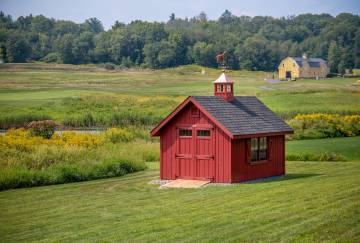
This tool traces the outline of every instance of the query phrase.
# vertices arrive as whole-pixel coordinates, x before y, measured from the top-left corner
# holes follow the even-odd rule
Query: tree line
[[[332,72],[342,73],[347,69],[360,68],[360,16],[348,13],[341,13],[335,17],[328,14],[304,14],[296,16],[277,18],[266,16],[236,16],[227,10],[216,20],[209,20],[206,14],[202,11],[197,17],[181,19],[171,14],[167,22],[149,22],[136,20],[126,24],[116,21],[110,30],[105,31],[101,21],[96,18],[91,18],[80,24],[64,20],[57,20],[39,15],[22,16],[14,20],[10,16],[0,11],[0,60],[11,63],[38,61],[74,64],[101,63],[111,63],[127,67],[137,66],[149,68],[163,68],[195,63],[204,66],[213,67],[217,66],[215,55],[227,50],[227,66],[231,69],[239,69],[275,71],[282,58],[289,56],[300,56],[304,53],[311,57],[319,57],[327,60]]]

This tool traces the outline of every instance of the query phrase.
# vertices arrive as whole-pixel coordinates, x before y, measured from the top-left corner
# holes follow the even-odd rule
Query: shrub
[[[47,63],[63,63],[63,57],[61,53],[55,52],[53,52],[46,55],[46,56],[41,59],[43,61]]]
[[[334,153],[324,152],[320,152],[322,153],[313,154],[315,153],[307,153],[291,154],[287,154],[286,156],[286,160],[291,161],[328,161],[332,162],[339,161],[347,161],[347,159],[342,155]]]
[[[115,143],[124,142],[128,142],[133,141],[135,137],[133,133],[129,130],[124,128],[110,128],[112,129],[108,129],[105,133],[105,139],[110,142]]]
[[[42,121],[33,121],[26,125],[29,130],[31,135],[34,136],[39,136],[44,138],[49,139],[53,136],[55,130],[56,124],[54,121],[50,120],[46,120]]]
[[[86,147],[90,147],[102,145],[104,142],[104,138],[102,135],[87,133],[77,133],[69,131],[68,131],[61,133],[61,137],[54,137],[53,140],[59,140],[65,142],[65,144]]]
[[[120,176],[145,169],[145,163],[135,163],[122,158],[115,158],[110,160],[101,162],[95,165],[87,166],[81,166],[78,164],[74,164],[64,163],[55,165],[43,170],[34,170],[23,167],[6,168],[0,171],[0,190],[4,190],[12,188],[17,188],[38,186],[55,184],[59,184],[105,178]]]
[[[22,128],[9,130],[5,135],[0,135],[0,190],[13,188],[55,184],[96,179],[122,175],[136,171],[143,170],[145,167],[144,161],[159,161],[159,144],[153,142],[142,140],[134,140],[135,136],[129,129],[110,129],[106,132],[101,134],[77,133],[69,131],[61,134],[56,133],[49,139],[31,135],[30,131]],[[109,141],[109,135],[116,143]]]
[[[107,62],[109,63],[106,63],[103,65],[106,70],[115,70],[115,65],[113,63]]]
[[[311,138],[341,137],[344,136],[355,136],[360,135],[360,115],[345,115],[317,114],[298,114],[292,119],[287,121],[288,124],[293,127],[294,131],[292,138],[296,139]]]

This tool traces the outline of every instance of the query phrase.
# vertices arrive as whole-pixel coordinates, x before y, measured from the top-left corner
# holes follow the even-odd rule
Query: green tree
[[[276,69],[279,59],[276,45],[269,42],[264,38],[260,36],[255,36],[247,39],[243,45],[237,48],[236,52],[239,57],[240,67],[249,70],[267,70],[271,71]]]
[[[217,67],[218,65],[216,62],[215,55],[216,57],[217,51],[214,45],[212,44],[208,44],[204,42],[196,42],[194,46],[191,53],[191,56],[196,64],[197,64],[210,67]]]
[[[63,58],[63,61],[64,63],[73,64],[75,63],[75,59],[73,53],[73,51],[74,41],[76,37],[74,35],[70,34],[66,34],[56,39],[56,48],[57,52],[59,52]]]
[[[84,26],[85,26],[85,30],[88,31],[96,33],[99,33],[104,31],[104,28],[101,22],[101,21],[96,18],[90,18],[86,20]]]
[[[6,47],[7,61],[10,62],[16,62],[14,63],[21,62],[26,62],[27,58],[30,56],[31,52],[31,48],[29,44],[25,38],[19,34],[17,33],[12,33],[14,34],[10,34],[6,43]]]
[[[341,60],[341,51],[336,42],[335,41],[331,41],[328,51],[328,62],[330,69],[331,72],[338,72],[338,68]],[[343,67],[343,63],[342,65],[339,67]]]
[[[162,42],[158,42],[150,44],[150,43],[145,45],[144,49],[145,59],[145,64],[150,67],[153,68],[161,68],[174,66],[176,62],[175,63],[176,57],[175,46],[171,43],[167,41],[160,41]]]

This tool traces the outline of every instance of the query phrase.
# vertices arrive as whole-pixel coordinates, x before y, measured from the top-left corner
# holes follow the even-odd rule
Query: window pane
[[[259,151],[259,160],[266,160],[267,158],[267,139],[266,137],[262,137],[258,140],[260,140]]]
[[[210,137],[210,130],[197,130],[197,136],[202,137]]]
[[[257,161],[258,159],[258,138],[252,138],[251,141],[251,160],[253,161]]]
[[[259,160],[267,160],[267,150],[265,149],[261,150],[263,149],[260,149],[259,154]]]
[[[192,135],[192,130],[186,129],[180,129],[179,134],[181,136],[187,136],[191,137]]]
[[[265,137],[261,137],[260,140],[260,149],[266,149],[267,147],[267,138]]]
[[[223,89],[223,85],[220,85],[220,92],[223,92],[224,88]]]
[[[231,85],[228,84],[227,87],[227,91],[228,93],[231,92]]]

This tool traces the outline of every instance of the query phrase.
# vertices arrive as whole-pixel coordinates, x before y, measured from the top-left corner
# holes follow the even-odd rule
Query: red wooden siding
[[[161,129],[160,136],[160,175],[161,179],[169,179],[184,178],[193,179],[210,178],[215,182],[229,183],[232,182],[239,182],[272,176],[283,175],[285,172],[285,135],[274,135],[268,136],[268,161],[259,163],[249,163],[247,157],[247,138],[232,139],[219,127],[210,120],[201,110],[198,112],[196,106],[190,102]],[[179,136],[179,129],[186,129],[191,130],[192,134],[190,137]],[[204,136],[200,137],[196,134],[198,130],[206,130],[211,132],[209,137]]]
[[[194,112],[194,108],[198,109],[191,103],[175,116],[162,130],[160,136],[160,147],[161,151],[160,162],[160,175],[161,179],[174,179],[178,177],[187,178],[210,178],[214,181],[219,182],[231,182],[231,139],[201,112]],[[192,138],[180,137],[178,130],[181,128],[192,129]],[[197,130],[210,130],[210,137],[197,137]]]
[[[268,137],[269,142],[268,145],[268,161],[259,163],[250,163],[247,158],[246,151],[246,143],[247,139],[243,139],[233,140],[231,153],[232,155],[232,182],[238,182],[273,176],[283,175],[285,172],[285,135],[280,135],[278,136],[274,136]]]

